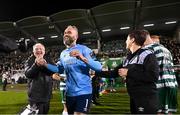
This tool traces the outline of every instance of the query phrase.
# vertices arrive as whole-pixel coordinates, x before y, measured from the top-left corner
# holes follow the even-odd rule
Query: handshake
[[[38,66],[46,66],[47,62],[46,61],[43,57],[36,57],[35,62]]]

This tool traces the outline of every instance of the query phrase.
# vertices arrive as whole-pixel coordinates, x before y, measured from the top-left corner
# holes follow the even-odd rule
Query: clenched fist
[[[46,60],[45,59],[41,57],[37,57],[35,60],[35,63],[39,66],[45,66],[45,64],[47,64]]]
[[[75,57],[81,60],[86,63],[89,61],[77,50],[74,50],[70,52],[70,56]]]

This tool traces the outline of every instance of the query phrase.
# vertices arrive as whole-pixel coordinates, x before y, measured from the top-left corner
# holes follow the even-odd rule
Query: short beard
[[[64,44],[67,46],[71,46],[74,42],[75,41],[72,37],[68,36],[64,36],[66,37],[66,40],[63,40]]]

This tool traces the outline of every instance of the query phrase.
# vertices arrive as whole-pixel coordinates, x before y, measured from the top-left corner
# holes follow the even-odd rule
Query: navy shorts
[[[90,108],[92,95],[90,94],[85,94],[87,95],[73,96],[66,96],[66,107],[67,105],[68,114],[74,114],[74,112],[87,113],[88,113]]]

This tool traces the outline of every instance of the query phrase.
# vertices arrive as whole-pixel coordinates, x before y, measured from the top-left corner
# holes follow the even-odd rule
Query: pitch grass
[[[93,114],[126,114],[130,113],[129,108],[129,96],[128,96],[125,88],[121,88],[115,93],[111,93],[105,94],[98,99],[100,100],[98,100],[101,105],[95,106],[92,105],[90,113]],[[22,109],[24,107],[27,105],[27,94],[26,90],[27,88],[26,84],[21,84],[19,85],[8,85],[7,91],[0,91],[0,114],[18,114]],[[60,99],[60,95],[58,90],[54,90],[56,91],[53,91],[53,96],[51,100],[49,114],[61,114],[62,110],[62,105]],[[178,103],[180,103],[180,91],[179,89],[178,96]],[[177,114],[180,114],[180,107],[178,107],[178,111]]]

